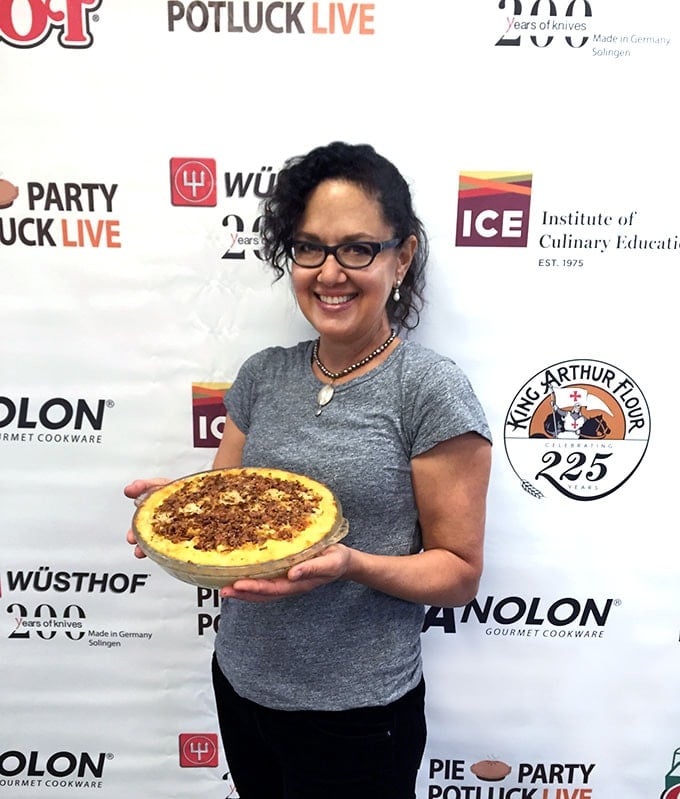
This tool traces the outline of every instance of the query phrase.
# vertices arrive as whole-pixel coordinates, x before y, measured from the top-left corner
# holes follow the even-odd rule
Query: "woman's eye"
[[[321,250],[319,246],[311,243],[305,242],[296,242],[295,248],[299,253],[304,254],[312,254],[317,253]]]
[[[361,256],[364,257],[368,256],[369,258],[372,254],[372,251],[370,247],[364,243],[357,242],[348,244],[343,247],[343,251],[347,252],[348,254]]]

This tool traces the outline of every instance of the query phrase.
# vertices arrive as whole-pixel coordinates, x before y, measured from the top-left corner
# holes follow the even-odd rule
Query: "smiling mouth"
[[[322,303],[333,305],[340,305],[348,302],[352,300],[357,294],[343,295],[327,295],[317,294],[317,296]]]

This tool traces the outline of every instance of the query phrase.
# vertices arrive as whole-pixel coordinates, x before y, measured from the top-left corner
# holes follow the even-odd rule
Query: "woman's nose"
[[[344,282],[347,278],[345,272],[333,254],[329,254],[321,266],[317,275],[317,280],[322,283],[327,285],[334,284],[338,282]]]

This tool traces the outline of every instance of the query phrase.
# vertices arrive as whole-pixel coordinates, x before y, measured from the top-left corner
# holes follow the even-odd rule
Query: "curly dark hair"
[[[380,203],[385,220],[393,228],[393,237],[403,239],[411,235],[416,235],[418,244],[413,260],[400,286],[400,301],[396,303],[390,294],[386,307],[389,321],[398,328],[413,329],[418,325],[424,301],[424,271],[428,256],[428,240],[424,227],[414,212],[409,188],[404,178],[392,163],[366,144],[353,145],[342,142],[334,142],[326,146],[317,147],[305,155],[288,159],[279,173],[273,192],[263,203],[260,231],[264,258],[276,273],[275,281],[290,271],[291,260],[289,247],[303,216],[309,194],[324,180],[333,179],[345,180],[356,184]]]

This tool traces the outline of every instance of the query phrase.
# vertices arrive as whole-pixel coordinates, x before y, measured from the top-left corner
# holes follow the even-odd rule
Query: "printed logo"
[[[22,245],[32,247],[99,248],[121,248],[119,219],[104,218],[103,214],[113,214],[114,200],[118,187],[117,183],[87,182],[83,183],[69,182],[65,183],[29,181],[23,191],[9,180],[0,180],[0,210],[12,208],[11,213],[0,216],[0,246]],[[25,198],[29,214],[19,210]],[[87,213],[100,214],[98,218],[83,215]],[[19,197],[19,209],[13,207]]]
[[[194,733],[181,733],[179,737],[179,764],[181,768],[217,767],[219,758],[218,741],[217,735],[213,733],[198,734]]]
[[[197,591],[196,606],[198,611],[197,620],[197,634],[199,638],[217,632],[219,624],[220,612],[220,598],[217,589],[197,587]]]
[[[664,789],[661,795],[660,799],[680,799],[680,747],[674,751],[671,767],[665,777]]]
[[[18,196],[19,192],[19,188],[9,181],[4,179],[0,179],[0,210],[10,208]]]
[[[593,597],[579,598],[571,596],[561,597],[550,601],[543,597],[536,596],[529,598],[517,595],[499,597],[491,596],[476,598],[462,608],[432,606],[427,609],[422,630],[426,632],[433,627],[446,634],[456,633],[457,625],[477,622],[483,626],[484,634],[491,637],[513,637],[526,639],[547,638],[572,639],[602,639],[612,608],[621,606],[621,600],[612,598],[598,601]]]
[[[21,788],[26,786],[46,788],[89,789],[101,789],[104,785],[103,779],[105,762],[114,759],[114,753],[63,750],[49,754],[45,754],[37,750],[28,751],[16,749],[9,749],[0,753],[0,786]]]
[[[463,247],[527,247],[532,180],[532,175],[528,173],[500,172],[468,172],[460,173],[459,182],[456,246]]]
[[[0,443],[32,443],[64,445],[68,444],[89,445],[102,443],[102,433],[105,411],[116,406],[113,400],[99,399],[94,401],[83,398],[71,399],[64,397],[53,397],[41,402],[34,397],[20,397],[0,396]]]
[[[587,0],[563,0],[563,9],[559,8],[559,3],[552,0],[544,6],[539,2],[530,3],[522,0],[500,0],[497,7],[503,11],[502,29],[504,34],[495,42],[495,46],[519,47],[526,43],[530,46],[543,49],[562,42],[572,49],[582,49],[590,38],[586,35],[592,15],[592,4]]]
[[[498,23],[491,36],[502,35],[494,41],[496,47],[527,48],[532,50],[566,52],[570,51],[586,53],[592,57],[616,59],[629,58],[638,52],[647,51],[651,48],[668,48],[672,42],[671,35],[660,35],[655,31],[653,35],[640,32],[621,33],[613,29],[593,28],[593,9],[599,4],[585,0],[553,0],[543,3],[538,0],[499,0],[497,6],[499,10]]]
[[[5,594],[9,603],[5,609],[11,624],[6,638],[15,641],[57,640],[82,641],[89,647],[117,648],[139,641],[149,642],[153,636],[151,632],[127,630],[119,626],[107,627],[91,620],[88,610],[91,600],[104,594],[108,595],[108,603],[116,596],[135,593],[146,587],[150,575],[146,573],[98,572],[55,570],[47,565],[27,570],[7,570],[0,582],[0,598]],[[66,594],[79,594],[73,600]]]
[[[644,395],[632,378],[620,369],[604,362],[576,359],[555,364],[534,375],[520,390],[512,401],[505,420],[504,432],[506,453],[512,467],[527,492],[539,498],[544,496],[541,487],[549,487],[572,499],[584,501],[604,498],[620,488],[637,469],[647,449],[650,432],[650,414]]]
[[[215,159],[207,158],[170,158],[171,201],[174,206],[195,206],[214,207],[217,203],[217,176]]]
[[[91,47],[93,40],[90,30],[90,22],[99,19],[94,13],[101,4],[102,0],[30,0],[26,2],[17,2],[13,0],[0,0],[0,43],[4,42],[16,48],[28,48],[40,45],[56,30],[58,43],[64,48],[81,49]]]
[[[185,3],[180,0],[168,0],[168,31],[173,33],[179,29],[187,29],[195,33],[205,32],[233,34],[256,34],[266,32],[277,34],[370,35],[375,34],[374,19],[375,3],[315,2],[308,5],[304,2],[247,2],[235,3],[194,1]]]
[[[221,222],[225,232],[225,243],[221,248],[221,259],[244,262],[249,254],[262,261],[261,242],[259,230],[261,217],[258,206],[263,199],[272,195],[278,174],[271,165],[265,165],[257,171],[228,171],[221,175],[225,198],[229,203],[229,211],[223,214]],[[171,200],[173,205],[198,205],[215,206],[217,202],[217,177],[214,159],[192,159],[172,158],[171,163]],[[216,187],[209,202],[205,201],[207,188]]]
[[[192,388],[193,442],[195,448],[217,448],[221,440],[226,416],[224,401],[224,396],[227,390],[231,387],[231,383],[193,383]]]
[[[539,791],[542,799],[593,799],[592,788],[588,783],[595,768],[595,763],[555,762],[520,762],[514,767],[502,760],[493,758],[479,760],[469,765],[464,759],[431,758],[428,765],[427,776],[429,780],[427,799],[459,799],[463,797],[475,797],[488,796],[508,799],[513,796],[538,799]],[[505,784],[497,788],[482,785],[489,782]]]

